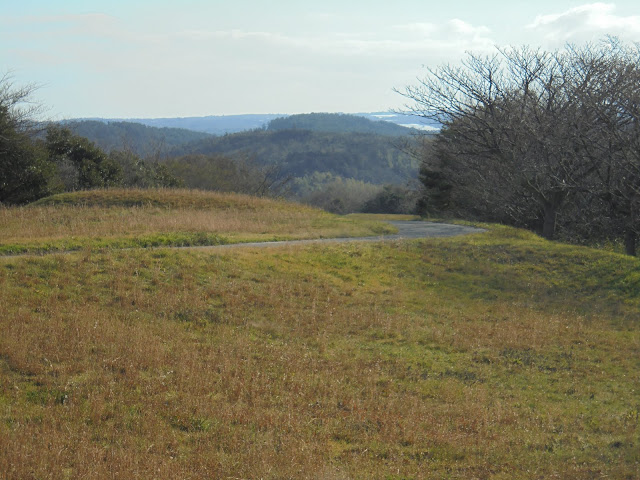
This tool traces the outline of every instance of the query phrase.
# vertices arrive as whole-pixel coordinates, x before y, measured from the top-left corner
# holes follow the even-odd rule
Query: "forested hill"
[[[102,149],[108,152],[115,150],[129,150],[143,157],[151,156],[158,152],[162,152],[180,145],[211,137],[211,134],[178,128],[162,128],[152,127],[136,123],[121,121],[76,120],[62,123],[75,134],[89,139]]]
[[[267,129],[271,131],[288,130],[294,129],[299,130],[308,130],[325,132],[344,133],[353,132],[392,136],[402,136],[409,135],[416,132],[415,130],[385,121],[374,121],[360,116],[336,113],[311,113],[309,114],[301,114],[278,118],[273,120],[268,124]]]
[[[404,183],[417,176],[418,161],[402,151],[397,146],[407,139],[366,133],[337,133],[306,130],[257,130],[218,137],[212,137],[176,147],[170,152],[172,156],[192,154],[247,154],[254,157],[258,163],[266,165],[278,164],[283,174],[300,177],[318,172],[324,172],[345,178],[349,178],[377,184],[392,183]]]
[[[278,165],[282,174],[293,177],[302,177],[316,173],[325,173],[344,178],[349,178],[375,184],[404,184],[410,179],[417,177],[418,162],[399,149],[398,145],[411,140],[411,129],[386,122],[369,120],[359,116],[340,114],[305,114],[272,120],[265,128],[218,136],[177,128],[158,128],[130,122],[118,121],[77,120],[63,123],[75,134],[87,138],[106,151],[128,150],[144,158],[152,157],[171,158],[194,154],[220,154],[232,156],[238,155],[252,157],[259,165]]]

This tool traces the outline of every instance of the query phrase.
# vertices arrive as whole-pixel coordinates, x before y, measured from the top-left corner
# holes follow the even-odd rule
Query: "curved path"
[[[218,249],[248,247],[263,247],[320,243],[370,242],[377,241],[385,241],[405,239],[414,239],[434,237],[449,237],[474,233],[478,233],[487,231],[481,228],[459,225],[417,221],[389,221],[389,223],[398,229],[398,234],[393,234],[376,236],[360,237],[327,238],[315,239],[294,240],[263,242],[239,243],[211,246],[179,247],[177,248],[203,249]]]
[[[378,241],[387,241],[405,239],[414,239],[434,237],[447,237],[484,232],[485,230],[480,228],[460,225],[415,221],[387,221],[398,229],[398,234],[362,237],[325,238],[315,239],[293,240],[263,242],[237,243],[207,246],[187,246],[183,247],[171,246],[152,247],[150,248],[189,249],[228,249],[248,247],[261,247],[288,246],[319,243],[373,242]],[[59,251],[43,253],[30,253],[10,255],[1,255],[0,259],[7,259],[55,254],[65,254],[78,253],[77,249],[72,251]]]

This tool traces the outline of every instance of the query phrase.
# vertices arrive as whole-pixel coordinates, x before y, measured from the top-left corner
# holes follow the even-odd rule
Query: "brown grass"
[[[56,195],[28,207],[0,208],[0,246],[27,244],[31,246],[73,240],[88,246],[92,239],[116,239],[182,232],[214,234],[222,234],[229,241],[249,241],[371,235],[392,230],[379,222],[338,217],[314,208],[292,203],[243,195],[187,190],[125,190],[111,189]]]
[[[542,254],[557,255],[560,247],[512,239],[510,253],[527,256],[510,266],[491,253],[503,240],[485,234],[468,239],[219,252],[134,251],[3,260],[0,276],[0,467],[5,478],[288,478],[332,479],[469,478],[637,478],[640,473],[638,411],[640,335],[633,296],[601,285],[592,295],[575,296],[572,273],[560,260],[548,263],[551,273],[540,271]],[[607,256],[612,271],[637,268],[636,261]],[[546,285],[553,279],[561,304],[550,301]]]

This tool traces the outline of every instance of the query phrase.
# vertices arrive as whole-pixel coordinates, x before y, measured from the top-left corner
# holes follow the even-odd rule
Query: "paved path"
[[[176,247],[166,246],[152,248],[187,249],[198,250],[243,248],[252,247],[270,247],[325,243],[367,242],[396,240],[403,239],[415,239],[433,237],[449,237],[486,231],[480,228],[458,225],[416,221],[388,221],[398,229],[398,234],[363,237],[328,238],[318,239],[293,240],[264,242],[238,243],[221,245]],[[77,251],[65,251],[61,252],[50,252],[43,254],[39,253],[8,255],[1,255],[0,259],[9,259],[21,257],[39,256],[53,254],[64,254],[77,253]]]
[[[202,249],[222,249],[246,247],[262,247],[324,243],[368,242],[396,240],[403,239],[415,239],[433,237],[449,237],[474,233],[484,232],[484,229],[468,226],[438,223],[417,221],[388,221],[398,229],[398,233],[378,236],[317,239],[294,240],[263,242],[239,243],[213,246],[191,247],[181,247],[179,248]]]

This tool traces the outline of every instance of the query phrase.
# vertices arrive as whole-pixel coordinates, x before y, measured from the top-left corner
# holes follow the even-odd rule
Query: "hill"
[[[214,136],[182,129],[153,127],[127,122],[103,122],[95,120],[74,121],[64,123],[73,133],[87,138],[106,151],[128,149],[143,157],[178,157],[197,154],[211,155],[218,154],[253,157],[259,165],[278,165],[283,176],[301,177],[321,173],[377,184],[403,184],[417,176],[419,162],[402,151],[398,147],[413,130],[386,122],[369,120],[358,116],[338,114],[309,114],[273,119],[265,129],[258,129],[221,136]]]
[[[75,134],[89,139],[102,149],[108,152],[115,150],[129,150],[143,157],[153,156],[157,152],[202,139],[209,138],[208,134],[185,129],[164,127],[160,128],[153,127],[127,121],[118,121],[78,120],[61,123]]]
[[[389,136],[405,136],[416,132],[415,130],[408,128],[386,121],[376,121],[360,116],[335,113],[312,113],[306,114],[293,115],[272,120],[267,126],[267,130],[271,131],[290,130],[309,130],[323,132],[346,133],[365,133]]]
[[[116,123],[120,122],[135,123],[157,128],[170,128],[183,129],[213,135],[221,135],[254,129],[263,128],[272,120],[284,116],[281,114],[246,114],[244,115],[223,115],[215,116],[162,118],[138,118],[116,119],[90,118],[92,119],[76,119],[71,121],[97,121],[103,123]]]
[[[244,115],[228,115],[196,117],[168,118],[142,119],[130,119],[132,121],[155,127],[170,127],[187,129],[217,135],[221,135],[255,129],[262,128],[270,121],[283,115],[279,114],[246,114]]]
[[[23,208],[0,208],[0,255],[53,252],[88,249],[107,249],[140,247],[214,245],[230,243],[312,238],[330,236],[341,237],[372,235],[394,231],[388,225],[335,216],[318,209],[291,202],[236,194],[180,189],[110,189],[62,193],[44,198]]]
[[[302,177],[318,172],[324,172],[341,177],[355,179],[375,184],[392,183],[406,183],[409,179],[417,177],[418,161],[397,148],[401,141],[394,137],[362,133],[336,133],[296,129],[288,130],[269,129],[238,133],[221,137],[213,137],[175,147],[171,152],[171,157],[190,154],[248,154],[254,156],[257,162],[264,165],[278,165],[283,175]]]
[[[269,123],[276,119],[288,117],[290,115],[278,114],[245,114],[243,115],[215,115],[199,117],[155,118],[103,119],[99,118],[83,119],[76,119],[71,121],[98,121],[104,123],[123,122],[136,123],[158,128],[173,128],[184,129],[217,135],[221,135],[250,130],[266,128]],[[413,129],[432,131],[438,130],[440,125],[425,119],[417,119],[411,116],[387,112],[373,112],[369,113],[355,113],[346,115],[366,118],[372,121],[384,121]]]
[[[393,478],[572,478],[636,478],[640,461],[638,356],[640,295],[640,260],[601,251],[547,242],[525,231],[490,225],[487,233],[453,239],[217,251],[96,248],[95,243],[74,254],[0,259],[0,470],[6,478]],[[146,224],[159,231],[177,223],[174,233],[186,235],[203,226],[225,238],[238,231],[271,232],[311,217],[300,229],[315,233],[328,216],[287,204],[278,219],[266,216],[259,199],[252,208],[191,207],[183,200],[162,201],[160,191],[156,198],[164,206],[100,207],[55,205],[0,209],[0,238],[49,238],[61,242],[97,230],[112,233],[91,233],[94,243],[103,234],[122,237]],[[252,205],[247,197],[238,205]]]

